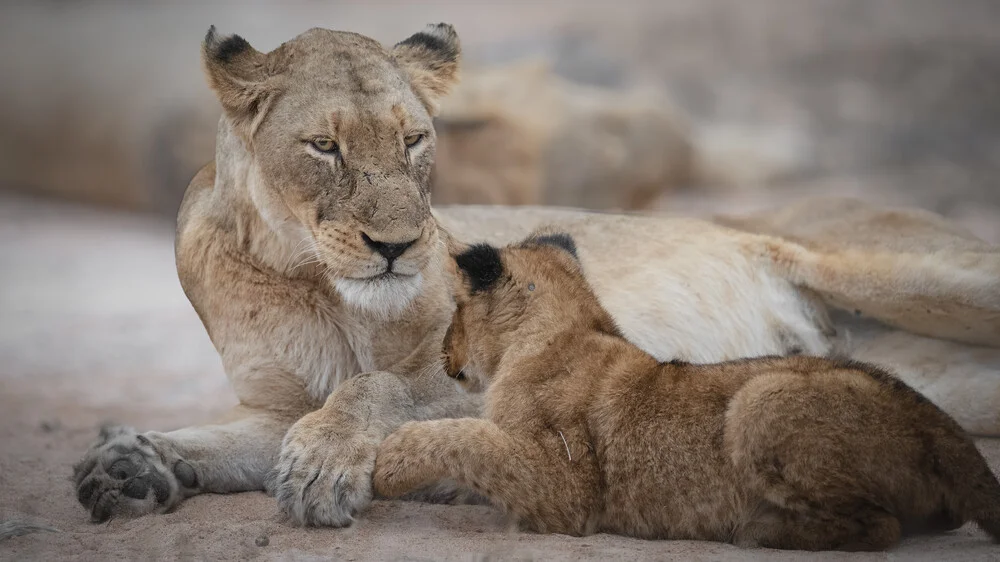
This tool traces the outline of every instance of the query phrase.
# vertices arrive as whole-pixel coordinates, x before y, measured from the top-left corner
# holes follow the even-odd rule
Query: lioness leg
[[[370,478],[378,445],[390,432],[404,422],[415,418],[417,414],[410,381],[387,372],[375,372],[359,375],[346,381],[331,393],[322,407],[302,417],[289,430],[281,443],[279,457],[275,469],[274,490],[280,508],[298,524],[345,526],[352,522],[355,514],[369,506],[372,496]]]
[[[291,427],[282,443],[275,476],[274,488],[280,508],[296,522],[311,525],[346,526],[352,522],[355,515],[368,507],[372,498],[372,473],[378,446],[386,436],[407,421],[434,418],[479,416],[481,399],[456,391],[451,380],[437,372],[408,378],[383,371],[360,374],[344,382],[330,394],[323,407],[304,416]],[[440,489],[433,496],[442,496]]]
[[[540,532],[554,532],[582,535],[593,531],[592,496],[581,489],[587,487],[574,485],[572,473],[563,467],[556,467],[552,460],[536,442],[512,436],[488,420],[468,418],[406,423],[387,438],[380,447],[375,462],[374,487],[376,493],[384,497],[395,497],[443,480],[451,480],[480,494],[517,516],[529,527]]]
[[[103,428],[99,438],[73,470],[78,499],[91,514],[92,521],[103,522],[117,515],[133,516],[167,511],[186,498],[204,492],[224,493],[263,489],[266,477],[276,461],[282,437],[295,420],[296,414],[283,414],[237,406],[218,424],[187,428],[165,433],[152,431],[140,434],[126,427]]]

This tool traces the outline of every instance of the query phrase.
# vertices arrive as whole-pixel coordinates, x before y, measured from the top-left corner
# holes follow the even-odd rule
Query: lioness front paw
[[[268,488],[274,490],[280,509],[301,525],[344,527],[351,524],[356,516],[370,505],[372,498],[372,475],[379,437],[362,433],[352,435],[344,431],[344,427],[318,420],[315,412],[300,419],[289,431],[284,440],[278,463]]]
[[[90,513],[92,522],[105,522],[115,516],[138,516],[154,512],[166,512],[197,489],[197,476],[192,466],[172,453],[170,447],[152,435],[146,436],[136,433],[131,427],[103,427],[97,441],[89,449],[82,460],[74,466],[74,480],[78,500]]]

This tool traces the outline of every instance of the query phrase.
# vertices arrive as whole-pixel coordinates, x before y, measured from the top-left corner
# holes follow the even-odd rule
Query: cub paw
[[[407,449],[406,434],[406,425],[404,428],[396,431],[384,440],[380,446],[377,453],[373,478],[373,488],[376,495],[385,498],[396,498],[413,491],[417,484],[414,480],[409,460],[414,458]]]
[[[381,443],[376,456],[373,483],[374,495],[379,498],[395,498],[431,503],[488,505],[490,501],[486,497],[452,479],[452,472],[447,469],[447,463],[442,461],[441,448],[436,446],[434,436],[436,432],[434,421],[426,422],[409,422],[404,424]]]
[[[192,466],[172,453],[168,443],[154,434],[142,435],[127,427],[115,426],[102,428],[98,439],[74,467],[73,477],[78,500],[90,514],[92,522],[105,522],[116,516],[133,517],[155,512],[160,513],[167,511],[197,490],[198,478]]]

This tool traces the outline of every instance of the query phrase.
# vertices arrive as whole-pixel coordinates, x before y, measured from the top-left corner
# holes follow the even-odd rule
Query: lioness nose
[[[406,242],[396,243],[387,243],[374,240],[366,234],[362,232],[362,239],[368,247],[382,255],[390,264],[407,250],[411,246],[418,240],[416,239]]]

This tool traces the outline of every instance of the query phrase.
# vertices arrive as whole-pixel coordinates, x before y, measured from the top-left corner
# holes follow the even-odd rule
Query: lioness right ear
[[[204,68],[210,85],[215,92],[227,115],[237,130],[246,140],[250,140],[278,91],[272,77],[274,69],[269,68],[269,56],[256,50],[244,39],[238,35],[218,36],[214,25],[209,28],[203,43],[202,56]]]
[[[407,74],[410,80],[412,88],[432,116],[437,116],[440,101],[458,80],[458,68],[461,50],[458,35],[450,24],[441,23],[428,25],[425,29],[396,44],[392,50],[392,57]]]

